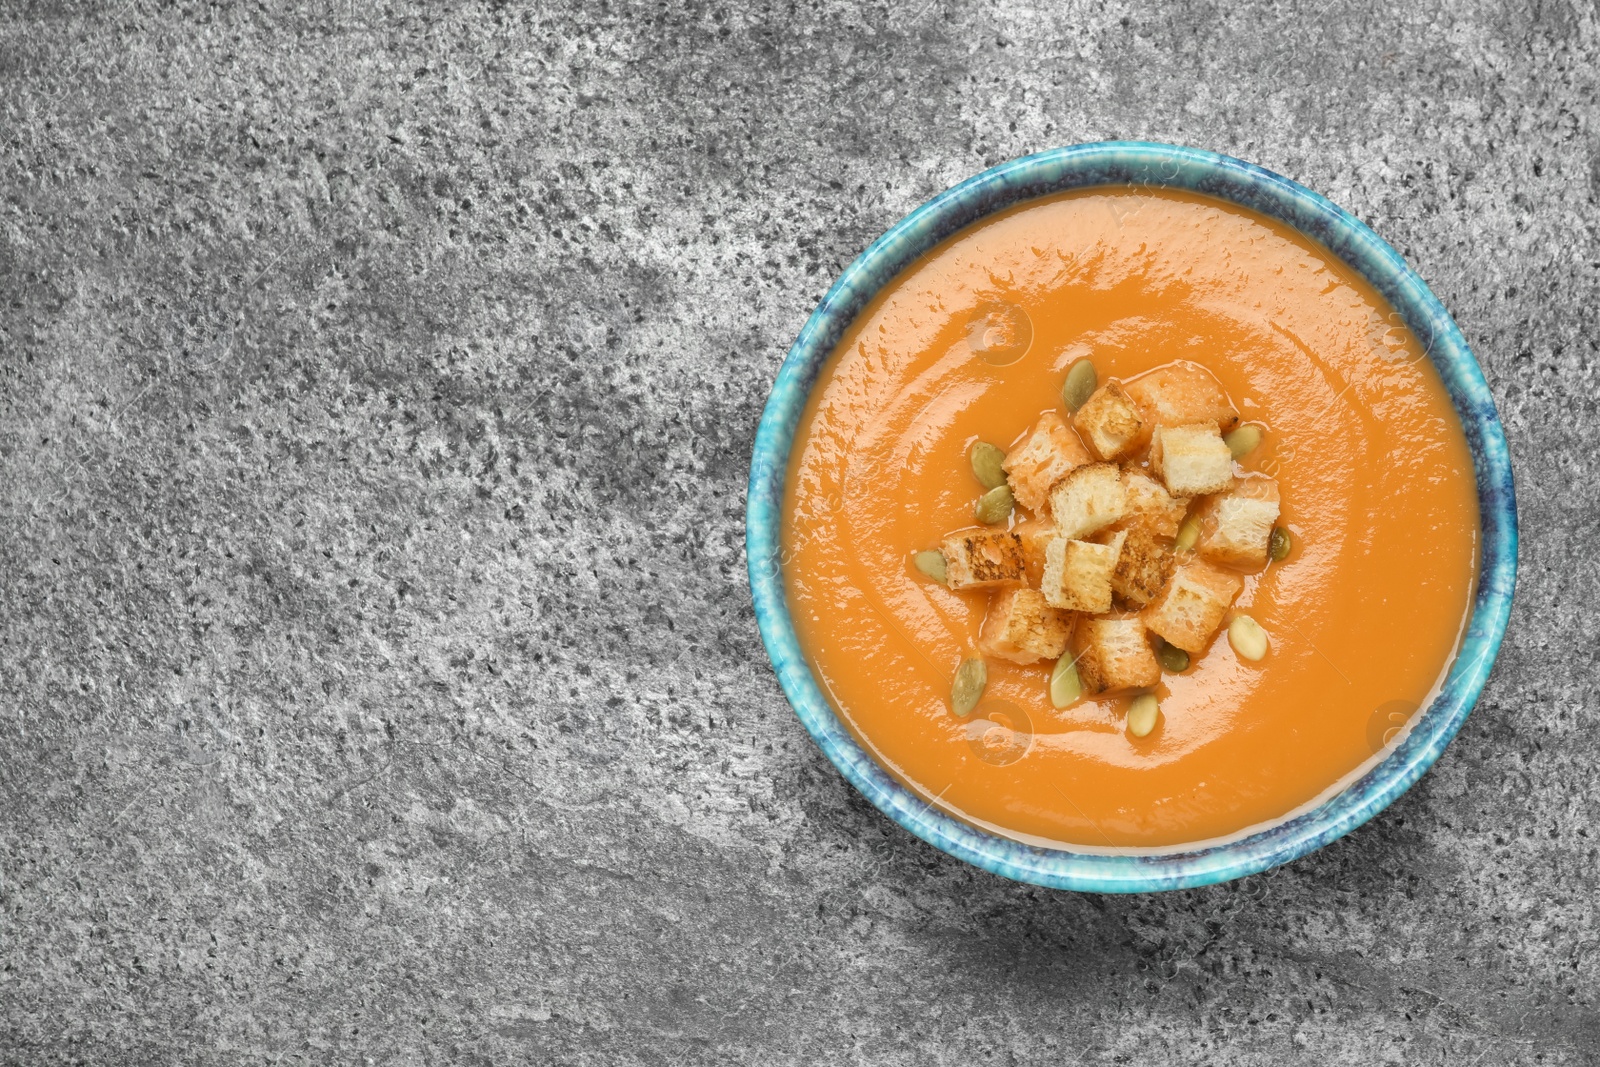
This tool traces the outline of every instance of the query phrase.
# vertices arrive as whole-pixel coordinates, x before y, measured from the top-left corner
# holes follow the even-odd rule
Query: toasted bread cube
[[[1048,543],[1059,537],[1053,523],[1047,520],[1030,520],[1015,527],[1014,531],[1020,538],[1024,557],[1026,582],[1031,588],[1039,589],[1044,572]]]
[[[1049,489],[1073,469],[1089,462],[1091,458],[1077,435],[1055,411],[1043,413],[1024,442],[1011,450],[1002,464],[1015,499],[1031,512],[1041,516],[1047,506]]]
[[[1220,384],[1206,369],[1192,362],[1178,361],[1148,373],[1126,384],[1125,389],[1139,409],[1148,433],[1154,426],[1177,426],[1209,422],[1216,423],[1224,433],[1235,428],[1240,416]]]
[[[1164,588],[1175,563],[1174,540],[1187,513],[1188,498],[1174,497],[1157,481],[1140,469],[1129,467],[1122,471],[1127,507],[1124,517],[1114,526],[1096,536],[1095,540],[1103,540],[1110,531],[1121,531],[1127,534],[1112,580],[1113,593],[1122,606],[1135,609],[1144,607]]]
[[[1185,498],[1172,496],[1160,483],[1139,468],[1125,468],[1121,475],[1125,491],[1126,511],[1122,524],[1126,528],[1141,526],[1158,537],[1175,538],[1187,512],[1189,501]]]
[[[1123,537],[1117,564],[1111,578],[1112,591],[1123,605],[1136,609],[1146,606],[1165,588],[1175,566],[1175,556],[1171,538],[1158,534],[1146,523],[1136,522],[1117,535]]]
[[[1267,564],[1271,532],[1280,515],[1280,497],[1278,484],[1273,478],[1251,475],[1236,480],[1228,490],[1206,499],[1197,512],[1201,527],[1196,549],[1200,555],[1213,562],[1245,570],[1259,570]]]
[[[1045,569],[1040,589],[1047,602],[1057,608],[1094,614],[1110,611],[1112,603],[1112,578],[1127,534],[1118,532],[1107,537],[1105,544],[1058,537],[1048,544]]]
[[[1074,415],[1074,425],[1087,443],[1091,451],[1101,460],[1113,460],[1131,451],[1141,439],[1144,422],[1138,407],[1117,379],[1110,378],[1100,385]]]
[[[1243,579],[1236,573],[1222,569],[1204,560],[1190,557],[1177,565],[1163,592],[1141,615],[1148,628],[1171,644],[1192,654],[1202,653],[1219,627],[1227,611],[1243,587]]]
[[[1158,426],[1153,435],[1150,454],[1152,467],[1160,476],[1170,494],[1178,496],[1191,496],[1224,491],[1231,485],[1233,477],[1233,462],[1231,453],[1215,423],[1206,423],[1174,427]]]
[[[1160,667],[1146,634],[1146,628],[1139,618],[1100,618],[1082,617],[1077,623],[1074,640],[1078,648],[1077,668],[1085,693],[1096,694],[1112,690],[1154,686],[1160,682]]]
[[[946,560],[946,584],[953,590],[969,588],[1020,585],[1025,581],[1026,566],[1020,538],[1014,532],[984,530],[960,532],[949,535],[942,541],[941,548]]]
[[[1038,591],[1025,588],[1009,588],[999,592],[992,598],[979,636],[978,647],[985,655],[1021,664],[1031,664],[1043,659],[1056,659],[1066,651],[1071,630],[1071,617],[1049,605]]]
[[[1110,463],[1093,463],[1076,468],[1052,488],[1049,496],[1051,513],[1059,533],[1069,539],[1080,539],[1121,519],[1126,511],[1126,496],[1118,468]]]

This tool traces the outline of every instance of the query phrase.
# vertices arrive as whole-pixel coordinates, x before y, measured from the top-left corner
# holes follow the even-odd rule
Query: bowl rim
[[[1371,229],[1324,197],[1266,168],[1204,149],[1141,141],[1106,141],[1065,146],[1000,163],[939,194],[890,227],[844,270],[807,320],[780,367],[757,428],[747,492],[746,529],[747,564],[757,624],[783,691],[809,734],[846,779],[892,821],[944,852],[1003,877],[1054,888],[1098,892],[1146,892],[1204,886],[1256,873],[1312,852],[1364,824],[1416,782],[1458,732],[1481,692],[1503,639],[1515,587],[1518,536],[1513,475],[1504,433],[1482,370],[1450,314],[1403,258]],[[1373,284],[1417,336],[1450,392],[1473,456],[1481,526],[1479,585],[1459,650],[1443,684],[1382,760],[1293,816],[1225,839],[1164,849],[1115,852],[1032,845],[985,830],[938,810],[891,776],[858,744],[830,707],[800,649],[786,603],[781,558],[782,501],[790,453],[806,397],[838,339],[869,300],[921,254],[975,221],[1023,201],[1072,189],[1107,185],[1182,189],[1217,197],[1271,215],[1319,243]]]

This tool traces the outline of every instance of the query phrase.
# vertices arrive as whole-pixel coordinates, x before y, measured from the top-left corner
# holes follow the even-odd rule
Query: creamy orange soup
[[[1022,840],[1108,847],[1167,846],[1225,836],[1280,818],[1329,791],[1370,759],[1442,681],[1465,627],[1476,573],[1478,518],[1469,451],[1447,394],[1416,340],[1382,297],[1324,248],[1275,221],[1227,203],[1181,193],[1103,187],[1032,201],[973,225],[910,266],[861,313],[824,369],[801,422],[788,475],[783,559],[791,613],[817,680],[860,743],[905,784],[955,817]],[[971,526],[979,486],[966,460],[974,441],[1016,445],[1045,409],[1058,409],[1066,369],[1087,356],[1105,378],[1129,378],[1177,359],[1202,363],[1227,389],[1244,420],[1265,426],[1265,442],[1238,466],[1276,476],[1294,548],[1288,559],[1249,576],[1234,609],[1250,613],[1272,637],[1271,653],[1255,664],[1238,657],[1222,633],[1184,674],[1163,673],[1160,728],[1139,739],[1123,728],[1128,695],[1109,693],[1057,710],[1047,694],[1051,662],[1024,667],[991,659],[985,700],[969,720],[952,714],[949,690],[956,667],[974,652],[990,591],[953,591],[918,574],[910,559],[951,531]]]

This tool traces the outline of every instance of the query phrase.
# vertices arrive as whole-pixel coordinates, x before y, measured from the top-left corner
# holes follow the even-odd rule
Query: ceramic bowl
[[[1213,152],[1155,143],[1111,142],[1064,147],[1000,164],[948,190],[901,220],[857,258],[829,290],[789,350],[769,396],[757,433],[747,497],[747,556],[757,623],[781,685],[803,724],[833,765],[882,812],[915,835],[961,860],[1012,879],[1076,891],[1141,892],[1195,887],[1249,875],[1307,854],[1364,824],[1412,785],[1439,756],[1472,709],[1492,666],[1508,620],[1516,574],[1517,532],[1512,472],[1504,434],[1480,368],[1455,322],[1417,274],[1372,230],[1321,196],[1264,168]],[[1069,189],[1105,185],[1177,188],[1231,201],[1283,221],[1323,245],[1370,281],[1402,316],[1427,351],[1451,394],[1472,452],[1481,517],[1481,566],[1473,611],[1464,641],[1439,694],[1379,762],[1331,798],[1286,820],[1218,843],[1121,853],[1032,846],[986,832],[931,807],[887,773],[860,747],[829,706],[800,650],[786,601],[779,555],[784,481],[797,425],[809,393],[838,338],[875,293],[918,257],[961,228],[1021,201]]]

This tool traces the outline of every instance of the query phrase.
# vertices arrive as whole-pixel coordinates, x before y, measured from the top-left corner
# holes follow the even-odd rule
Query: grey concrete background
[[[6,4],[0,21],[0,1059],[7,1063],[1597,1063],[1596,710],[1596,306],[1600,298],[1600,20],[1593,3],[1136,7],[1119,3],[683,4]],[[895,828],[846,787],[800,730],[771,675],[752,621],[742,551],[743,481],[759,410],[784,350],[835,273],[896,217],[984,165],[1046,146],[1121,135],[1201,145],[1255,160],[1323,191],[1375,226],[1423,272],[1476,347],[1507,424],[1519,479],[1523,579],[1505,650],[1479,709],[1436,769],[1380,819],[1320,854],[1239,884],[1172,895],[1100,899],[1012,885],[954,862]]]

